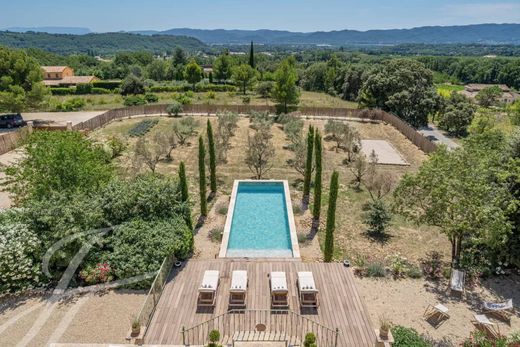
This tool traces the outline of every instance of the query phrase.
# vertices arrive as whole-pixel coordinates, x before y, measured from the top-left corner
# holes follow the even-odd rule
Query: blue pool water
[[[282,182],[239,182],[234,208],[227,251],[227,257],[292,257],[292,250],[287,208],[285,197],[284,186]]]

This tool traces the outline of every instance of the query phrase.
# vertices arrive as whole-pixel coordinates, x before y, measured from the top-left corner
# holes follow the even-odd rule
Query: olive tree
[[[271,135],[269,130],[265,128],[255,131],[253,135],[248,134],[248,142],[246,150],[246,157],[245,161],[248,167],[255,175],[256,179],[261,179],[263,175],[271,169],[273,164],[272,160],[275,154],[275,149],[270,139]]]

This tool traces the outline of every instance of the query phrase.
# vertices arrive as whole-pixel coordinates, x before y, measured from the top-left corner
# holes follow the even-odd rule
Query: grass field
[[[124,98],[118,94],[110,94],[108,95],[54,96],[51,99],[49,111],[52,111],[57,103],[79,97],[85,100],[86,104],[83,110],[105,110],[114,108],[123,107]],[[340,107],[357,108],[357,103],[346,101],[338,97],[334,97],[324,93],[310,92],[302,91],[299,106],[322,107]],[[191,99],[191,103],[198,104],[242,105],[244,95],[237,93],[218,92],[220,93],[194,93],[194,97]],[[273,100],[261,98],[257,95],[251,93],[247,95],[250,99],[250,105],[274,105]],[[172,102],[178,93],[155,93],[159,98],[158,103],[162,104]]]
[[[388,237],[384,240],[374,239],[366,235],[366,227],[363,223],[363,208],[370,199],[368,193],[364,190],[358,191],[352,187],[353,174],[343,162],[347,155],[342,152],[337,153],[332,142],[325,141],[324,146],[324,174],[323,183],[324,189],[322,209],[322,226],[318,236],[321,244],[321,236],[326,214],[330,174],[334,169],[340,172],[340,188],[337,215],[337,228],[335,234],[335,259],[364,257],[383,257],[399,252],[414,260],[420,259],[429,250],[438,250],[447,254],[449,244],[446,238],[433,228],[414,225],[395,215]],[[379,169],[392,173],[397,179],[407,172],[416,170],[426,156],[393,127],[389,125],[354,122],[351,124],[359,130],[362,139],[381,139],[390,142],[411,166],[401,166],[381,165]],[[231,141],[232,147],[228,154],[228,162],[218,166],[219,194],[226,195],[231,194],[232,184],[235,179],[247,179],[253,176],[244,161],[249,125],[249,119],[241,118],[235,134]],[[295,205],[300,205],[302,184],[302,176],[289,166],[287,161],[293,157],[293,152],[284,148],[288,142],[280,125],[275,124],[272,128],[272,139],[276,152],[272,168],[265,178],[288,179],[291,185],[291,196]],[[198,209],[197,148],[195,135],[187,145],[173,149],[173,161],[163,161],[158,165],[157,172],[167,175],[175,175],[180,161],[184,161],[187,167],[191,196],[194,206],[194,218]],[[129,146],[122,157],[117,160],[123,173],[130,174],[135,173],[131,167],[132,147],[135,140],[128,137],[128,130],[143,119],[138,118],[114,122],[90,135],[99,142],[114,136],[124,137]],[[299,234],[309,234],[311,223],[310,213],[297,213],[297,228]],[[174,118],[160,118],[159,123],[147,136],[159,131],[170,131]],[[304,246],[301,255],[309,260],[319,260],[321,256],[318,251],[306,252]],[[323,131],[325,121],[315,120],[306,120],[306,126],[312,124]],[[196,117],[199,121],[199,133],[205,132],[206,117]],[[211,118],[211,122],[216,122],[216,118]]]
[[[452,92],[454,91],[458,92],[464,90],[464,86],[460,85],[448,84],[440,84],[436,86],[438,94],[444,97],[449,97]]]

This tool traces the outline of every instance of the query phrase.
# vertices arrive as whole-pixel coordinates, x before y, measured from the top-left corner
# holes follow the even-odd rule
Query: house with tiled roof
[[[42,66],[42,69],[44,78],[43,83],[48,86],[62,87],[75,86],[79,84],[84,84],[91,83],[98,80],[98,78],[94,76],[75,76],[73,69],[67,66]]]

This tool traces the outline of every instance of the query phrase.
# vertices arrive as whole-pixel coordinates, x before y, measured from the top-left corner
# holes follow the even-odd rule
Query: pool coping
[[[287,180],[261,180],[241,179],[239,180],[234,180],[232,192],[228,208],[228,212],[224,228],[222,240],[219,253],[219,258],[249,258],[247,257],[226,257],[230,234],[231,226],[233,217],[236,200],[236,196],[238,191],[238,186],[240,182],[261,183],[282,183],[284,187],[284,193],[286,201],[287,212],[292,250],[292,258],[275,258],[278,259],[291,259],[300,258],[300,253],[296,231],[296,228],[290,195],[289,184]],[[253,259],[259,259],[268,258],[270,257],[256,257]]]

